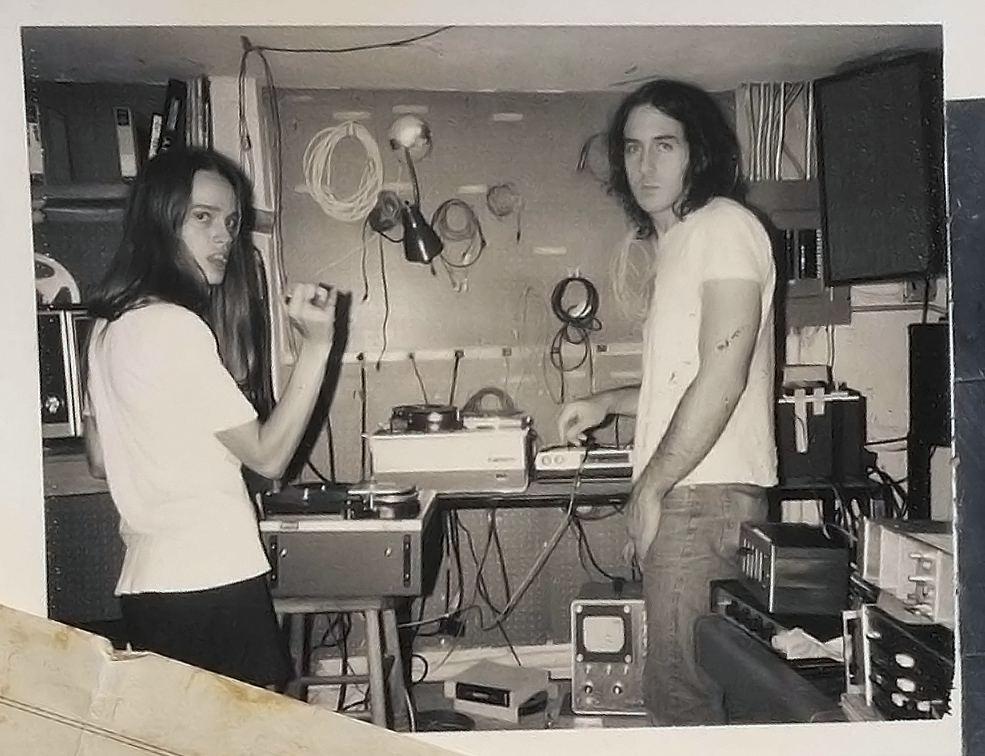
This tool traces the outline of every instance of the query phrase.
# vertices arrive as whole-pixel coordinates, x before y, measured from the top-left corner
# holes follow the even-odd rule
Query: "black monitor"
[[[943,92],[941,55],[936,52],[913,54],[861,67],[818,80],[814,84],[819,176],[826,281],[830,285],[937,277],[942,273],[945,259],[945,202],[943,152]]]

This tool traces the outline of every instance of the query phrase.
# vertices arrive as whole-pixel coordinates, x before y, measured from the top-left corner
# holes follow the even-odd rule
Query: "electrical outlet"
[[[921,279],[913,280],[904,281],[902,285],[902,298],[904,302],[915,302],[922,303],[926,300],[931,302],[935,301],[937,284],[936,279],[931,279],[928,281]],[[926,293],[929,284],[929,294]]]

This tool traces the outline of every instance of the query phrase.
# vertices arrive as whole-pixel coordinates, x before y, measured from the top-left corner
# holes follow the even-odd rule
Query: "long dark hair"
[[[684,179],[683,197],[676,211],[681,218],[704,205],[714,197],[721,196],[743,201],[746,188],[741,173],[740,150],[736,135],[718,104],[709,93],[691,84],[665,79],[657,79],[644,84],[625,98],[613,115],[608,133],[609,179],[609,192],[617,198],[631,221],[637,227],[639,238],[650,238],[655,232],[651,218],[637,203],[630,188],[625,167],[625,125],[631,113],[639,106],[650,105],[682,124],[689,152],[689,160]]]
[[[87,305],[94,316],[113,321],[125,313],[158,300],[182,306],[201,316],[214,331],[222,360],[264,420],[272,408],[273,398],[270,364],[270,323],[266,313],[267,289],[262,260],[251,240],[255,219],[250,181],[234,162],[214,150],[181,147],[161,153],[145,164],[131,188],[125,217],[122,241],[103,279],[93,291]],[[210,287],[205,277],[181,247],[180,230],[189,209],[194,177],[200,171],[213,171],[229,182],[234,192],[240,220],[232,243],[223,283]]]

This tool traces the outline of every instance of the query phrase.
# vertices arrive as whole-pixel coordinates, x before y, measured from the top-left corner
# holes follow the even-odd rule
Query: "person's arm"
[[[323,302],[316,300],[317,286],[296,287],[291,297],[288,314],[302,336],[300,352],[281,399],[265,422],[255,420],[237,427],[220,431],[215,435],[242,463],[267,478],[280,478],[286,470],[300,442],[319,395],[333,338],[336,295],[334,289]]]
[[[665,433],[643,471],[637,484],[643,499],[659,499],[701,462],[721,436],[746,386],[753,352],[760,326],[762,285],[753,280],[710,280],[702,285],[701,323],[699,333],[699,367],[695,377],[682,396]]]
[[[573,444],[586,442],[586,431],[601,425],[609,416],[614,414],[632,416],[636,415],[639,392],[639,385],[633,385],[601,391],[584,398],[570,402],[563,407],[558,419],[558,430],[562,441]]]

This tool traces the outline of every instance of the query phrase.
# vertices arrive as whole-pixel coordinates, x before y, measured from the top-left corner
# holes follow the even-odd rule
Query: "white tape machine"
[[[529,417],[523,416],[483,420],[479,424],[463,418],[454,408],[421,405],[396,407],[390,426],[373,433],[369,438],[373,475],[376,480],[449,493],[509,493],[523,491],[529,483],[531,434]]]
[[[633,469],[633,451],[632,447],[620,448],[591,448],[567,446],[544,448],[536,454],[533,471],[538,479],[555,480],[573,479],[577,477],[584,479],[596,479],[631,478]]]

